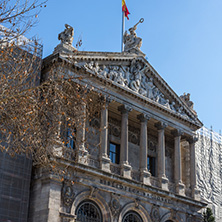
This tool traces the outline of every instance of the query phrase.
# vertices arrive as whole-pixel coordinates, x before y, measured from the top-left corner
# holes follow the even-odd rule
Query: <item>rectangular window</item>
[[[68,128],[67,133],[67,139],[66,146],[69,148],[75,149],[75,136],[74,136],[76,133],[76,129],[72,130],[73,129]]]
[[[120,146],[121,145],[117,144],[110,142],[109,149],[109,155],[112,163],[119,164],[120,150]]]
[[[155,157],[148,156],[147,159],[147,168],[149,172],[150,172],[152,176],[156,176],[155,171],[155,159],[156,161]]]

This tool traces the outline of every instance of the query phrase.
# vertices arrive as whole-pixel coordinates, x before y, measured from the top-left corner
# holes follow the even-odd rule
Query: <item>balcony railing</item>
[[[140,181],[140,172],[137,170],[132,170],[131,175],[132,179],[138,181]]]
[[[152,186],[157,187],[159,187],[159,181],[157,177],[155,177],[151,176],[150,181]]]
[[[113,174],[115,174],[120,175],[121,169],[120,170],[120,165],[119,165],[112,163],[110,165],[110,169]]]
[[[88,156],[87,161],[88,166],[94,167],[95,168],[99,168],[100,167],[100,163],[99,163],[98,159],[93,158],[92,156]]]

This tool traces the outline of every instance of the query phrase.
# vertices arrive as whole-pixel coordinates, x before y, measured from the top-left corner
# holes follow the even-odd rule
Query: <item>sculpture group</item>
[[[150,71],[149,67],[145,64],[138,60],[134,59],[129,67],[120,65],[120,66],[111,65],[109,66],[103,65],[101,66],[96,62],[91,61],[90,63],[84,63],[84,67],[86,70],[106,79],[108,79],[126,88],[131,90],[160,104],[174,112],[176,112],[186,118],[189,118],[185,113],[182,107],[176,105],[174,101],[170,102],[169,99],[165,98],[164,94],[154,85],[153,78],[148,77],[146,73]]]

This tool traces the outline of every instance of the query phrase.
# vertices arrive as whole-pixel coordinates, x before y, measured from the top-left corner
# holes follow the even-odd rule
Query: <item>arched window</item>
[[[139,214],[133,211],[130,211],[126,213],[123,218],[122,222],[143,222],[143,221]]]
[[[102,222],[102,216],[101,212],[99,208],[96,204],[91,201],[82,201],[77,208],[76,212],[77,218],[76,222]]]

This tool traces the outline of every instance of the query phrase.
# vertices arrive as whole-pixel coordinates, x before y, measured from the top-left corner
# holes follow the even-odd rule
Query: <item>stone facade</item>
[[[93,87],[94,91],[103,95],[104,103],[100,111],[100,118],[94,118],[90,123],[87,119],[77,131],[76,145],[74,150],[75,156],[66,156],[58,158],[57,162],[66,168],[67,172],[63,182],[56,175],[40,168],[36,168],[32,183],[29,222],[60,222],[88,221],[86,218],[94,218],[94,221],[117,222],[139,221],[148,222],[154,221],[163,222],[176,222],[187,221],[198,222],[202,220],[200,211],[206,204],[200,200],[199,191],[196,186],[195,137],[195,131],[202,126],[196,114],[183,98],[178,97],[175,93],[147,61],[142,53],[126,52],[120,53],[98,52],[87,52],[67,51],[57,47],[53,54],[44,59],[44,67],[42,71],[42,79],[47,79],[48,73],[53,64],[57,64],[56,72],[59,77],[63,71],[77,78],[81,84],[86,84]]]

